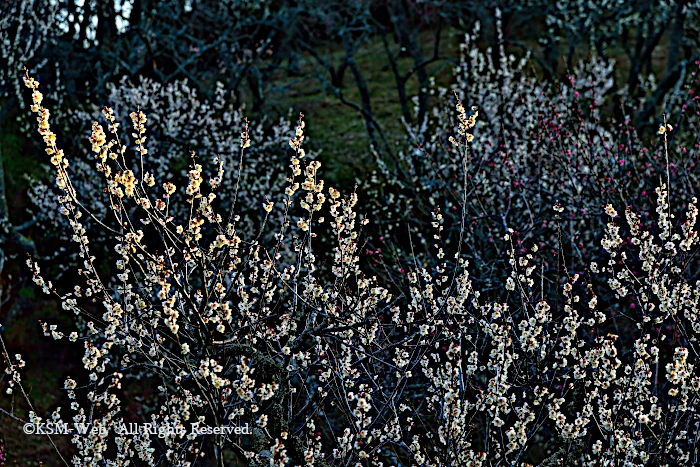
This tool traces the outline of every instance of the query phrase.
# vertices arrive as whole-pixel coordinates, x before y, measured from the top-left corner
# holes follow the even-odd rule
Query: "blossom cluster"
[[[272,126],[264,120],[252,126],[243,116],[244,109],[234,110],[227,102],[223,85],[219,82],[213,99],[204,101],[187,81],[177,81],[164,85],[142,77],[135,85],[124,78],[118,85],[109,85],[109,116],[103,116],[103,107],[67,112],[62,130],[74,138],[69,146],[76,151],[72,161],[72,182],[78,191],[88,193],[101,189],[105,177],[111,177],[113,168],[105,162],[113,145],[120,144],[122,150],[133,147],[138,162],[134,168],[114,178],[112,188],[118,193],[128,187],[133,190],[133,183],[122,184],[124,176],[135,182],[140,178],[150,187],[157,183],[170,187],[189,179],[191,174],[187,167],[194,157],[195,165],[212,167],[215,173],[208,182],[225,194],[216,200],[222,210],[235,208],[241,215],[238,229],[252,235],[261,227],[254,220],[261,204],[267,198],[278,199],[285,177],[280,168],[288,146],[286,136],[292,126],[283,118]],[[50,232],[52,224],[67,225],[67,219],[57,214],[58,200],[56,190],[44,181],[31,178],[30,198],[36,222]],[[190,205],[168,197],[156,205],[163,208],[168,200],[167,211],[173,217],[187,216]],[[76,254],[60,228],[57,232],[60,247],[52,253],[75,263]],[[126,140],[105,145],[109,136],[118,133],[120,122],[129,122],[131,141]],[[100,242],[108,238],[94,219],[86,219],[84,227]],[[110,207],[104,200],[97,197],[82,201],[88,209],[105,213]],[[269,225],[282,225],[280,210],[274,210],[268,199],[264,209],[271,213],[267,220]],[[98,121],[107,118],[107,132]],[[256,147],[250,148],[250,138],[257,140]],[[281,253],[287,257],[294,256],[284,248]],[[83,144],[88,137],[92,148]]]

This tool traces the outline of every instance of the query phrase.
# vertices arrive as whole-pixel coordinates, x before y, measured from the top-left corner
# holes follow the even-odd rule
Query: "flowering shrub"
[[[241,112],[231,109],[225,98],[223,85],[217,86],[216,97],[211,101],[202,101],[185,80],[163,85],[142,77],[137,86],[123,79],[119,86],[111,86],[109,100],[113,105],[115,121],[132,122],[142,134],[137,154],[141,169],[148,172],[147,179],[161,184],[166,182],[181,183],[187,179],[187,164],[194,159],[197,164],[210,164],[230,176],[218,178],[219,190],[226,195],[218,200],[220,210],[229,209],[237,202],[237,212],[242,216],[237,228],[250,236],[261,226],[252,224],[255,214],[262,211],[259,201],[267,198],[278,200],[285,175],[280,170],[288,146],[284,136],[290,132],[291,125],[283,119],[270,128],[263,122],[253,125],[243,118]],[[89,193],[101,190],[105,178],[94,167],[96,155],[84,142],[92,132],[92,143],[102,137],[92,123],[101,117],[102,109],[94,108],[89,111],[76,110],[67,115],[65,131],[75,131],[76,138],[69,146],[89,150],[73,159],[71,166],[72,183],[78,192]],[[34,207],[34,216],[38,223],[48,231],[57,223],[69,227],[66,217],[59,214],[59,204],[56,189],[39,180],[32,180],[29,195]],[[168,204],[168,214],[174,218],[187,217],[191,206],[175,198]],[[90,211],[105,212],[109,210],[109,200],[92,197],[83,201]],[[94,223],[87,219],[84,226],[100,244],[106,241],[111,233],[94,227]],[[244,159],[238,149],[240,134],[244,129],[257,146],[246,151]],[[65,229],[57,231],[62,247],[53,253],[61,256],[64,262],[66,248],[70,242]],[[283,220],[272,215],[267,221],[278,227]],[[140,121],[148,113],[148,134]],[[77,252],[69,250],[73,259],[77,259]],[[140,113],[131,113],[138,107]],[[112,220],[104,219],[111,226]]]
[[[409,209],[410,188],[428,218],[418,238],[434,240],[435,255],[399,252],[412,262],[404,281],[391,284],[362,270],[360,249],[362,230],[371,220],[356,211],[360,196],[327,186],[319,176],[320,163],[304,153],[304,116],[287,142],[293,150],[282,201],[262,203],[260,230],[243,236],[238,203],[218,204],[229,167],[220,162],[210,169],[193,160],[184,180],[169,179],[163,166],[157,178],[145,147],[146,115],[132,113],[134,157],[120,133],[116,111],[105,106],[101,123],[93,122],[91,141],[103,190],[74,182],[72,162],[58,146],[37,81],[26,76],[46,153],[50,156],[59,193],[57,206],[79,250],[78,274],[66,292],[44,278],[37,260],[27,260],[35,282],[45,293],[57,296],[66,312],[82,316],[72,331],[42,321],[44,335],[83,347],[85,375],[64,381],[70,409],[42,416],[30,411],[30,422],[67,420],[72,428],[86,421],[99,429],[91,435],[74,433],[75,465],[192,465],[203,453],[225,466],[232,457],[251,465],[394,465],[450,466],[513,465],[686,465],[697,462],[700,378],[697,370],[700,286],[689,267],[698,245],[696,197],[690,197],[683,224],[673,225],[669,138],[676,129],[665,122],[658,134],[664,171],[655,173],[651,165],[625,175],[640,182],[662,173],[650,219],[620,200],[640,200],[639,189],[612,177],[614,150],[633,157],[633,150],[608,143],[618,136],[594,127],[607,78],[604,72],[585,92],[561,89],[555,102],[531,100],[522,109],[496,97],[457,96],[457,130],[444,129],[449,147],[427,137],[427,129],[409,129],[424,149],[435,149],[436,166],[404,155],[407,178],[395,177],[399,202],[384,211]],[[132,384],[151,384],[158,388],[146,417],[157,425],[189,428],[157,434],[124,432],[129,403],[123,392]],[[117,253],[111,269],[100,266],[86,219],[105,230],[101,242]],[[22,357],[4,352],[9,389],[28,397],[21,383]],[[582,209],[607,215],[602,238],[588,224],[563,213]],[[515,62],[507,60],[488,81],[507,88],[536,84],[504,73]],[[190,431],[190,423],[212,427],[250,425],[251,434],[218,433],[208,436]],[[325,230],[336,240],[329,264],[319,262],[316,238]],[[593,250],[599,244],[607,261],[566,262],[577,249]],[[237,142],[240,160],[253,146],[246,125]],[[477,130],[481,119],[495,120],[496,136],[483,137]],[[484,230],[492,241],[480,237],[473,216],[498,220]],[[501,263],[487,263],[486,242],[503,257]],[[273,212],[283,220],[267,236],[262,235]],[[82,200],[104,194],[98,210]],[[292,262],[281,255],[284,243],[296,255]],[[566,119],[567,104],[572,104],[575,127]],[[431,186],[429,170],[445,171]],[[487,278],[474,271],[501,266]],[[539,445],[547,446],[546,459],[533,450]],[[545,107],[537,119],[526,109]],[[619,221],[617,210],[624,207],[626,224]],[[525,229],[511,227],[523,220],[531,222]],[[535,219],[548,220],[551,233]],[[595,287],[605,281],[611,294]],[[545,161],[546,150],[559,159]]]
[[[568,228],[561,232],[571,267],[581,271],[587,261],[602,261],[598,233],[604,226],[601,200],[617,205],[636,205],[642,212],[652,210],[653,190],[648,183],[666,166],[660,145],[651,150],[633,126],[629,116],[613,117],[616,94],[611,94],[615,65],[594,56],[577,64],[567,82],[557,85],[543,82],[531,73],[532,61],[527,53],[521,60],[507,54],[502,36],[497,54],[490,49],[481,52],[474,44],[480,28],[478,22],[472,34],[467,34],[451,88],[435,87],[429,92],[443,103],[455,94],[470,105],[478,105],[479,123],[472,133],[476,137],[468,154],[455,144],[453,122],[446,106],[437,106],[422,124],[406,124],[410,149],[398,153],[398,165],[378,161],[378,170],[373,173],[364,209],[384,212],[368,250],[384,247],[383,255],[374,255],[377,265],[373,270],[399,281],[402,275],[396,272],[416,264],[426,267],[436,265],[430,227],[436,207],[444,218],[445,245],[455,246],[460,237],[476,271],[481,289],[499,289],[508,255],[496,242],[511,228],[544,247],[556,258],[554,247],[560,242],[551,207],[557,203],[566,210]],[[693,127],[694,121],[682,122],[699,108],[692,88],[697,84],[696,71],[691,71],[665,99],[664,107],[671,121]],[[679,150],[671,153],[670,170],[675,174],[693,174],[698,147],[692,136],[680,133]],[[690,175],[677,178],[678,190],[692,192],[696,185]],[[407,239],[406,221],[417,222],[421,228],[410,230],[411,246]],[[654,89],[653,75],[643,81],[649,93]],[[556,270],[555,261],[545,260],[546,271]],[[466,198],[466,217],[462,219],[461,199]],[[644,106],[644,100],[630,99],[629,105]],[[401,246],[390,251],[388,239]],[[460,225],[466,219],[467,230],[463,232]],[[500,21],[495,29],[502,35]]]
[[[56,5],[51,3],[33,0],[24,1],[14,0],[9,0],[2,5],[0,17],[0,54],[4,62],[0,68],[0,96],[16,98],[21,107],[24,108],[24,101],[22,97],[21,81],[15,79],[18,71],[29,62],[35,60],[35,70],[43,70],[49,61],[39,55],[41,48],[50,42],[58,19],[56,13]],[[60,99],[60,94],[56,92],[56,97]]]

